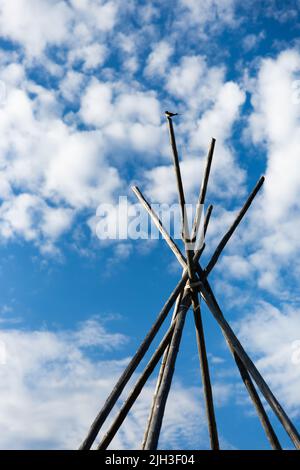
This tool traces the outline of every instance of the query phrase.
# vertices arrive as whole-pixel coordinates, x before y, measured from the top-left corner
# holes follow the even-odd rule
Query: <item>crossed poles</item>
[[[91,448],[100,430],[130,379],[143,358],[171,309],[175,305],[170,326],[118,412],[110,427],[98,444],[97,449],[106,450],[125,419],[148,379],[161,359],[162,361],[150,412],[142,444],[142,449],[153,450],[157,449],[165,408],[172,380],[186,315],[191,305],[193,309],[195,329],[200,363],[209,435],[212,450],[220,449],[214,409],[213,399],[200,306],[199,295],[205,301],[209,310],[219,325],[262,425],[268,439],[273,449],[280,450],[281,446],[262,403],[253,381],[281,423],[296,448],[300,450],[300,437],[297,430],[250,358],[225,318],[218,304],[208,280],[209,275],[216,264],[223,250],[249,208],[264,181],[264,177],[260,178],[234,221],[219,243],[206,267],[202,269],[199,261],[205,247],[205,242],[200,248],[195,245],[207,188],[216,139],[212,139],[208,153],[192,230],[190,237],[187,225],[187,218],[185,210],[185,200],[172,117],[167,114],[167,120],[169,131],[181,213],[182,235],[186,257],[182,254],[179,248],[164,227],[161,221],[138,188],[134,186],[132,190],[148,213],[183,269],[182,277],[166,302],[153,325],[118,381],[92,424],[87,436],[79,448],[84,451]],[[203,232],[205,236],[212,210],[210,205],[205,216]]]

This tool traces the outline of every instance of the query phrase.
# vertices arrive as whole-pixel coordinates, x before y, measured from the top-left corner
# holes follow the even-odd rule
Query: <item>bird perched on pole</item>
[[[165,115],[168,117],[171,117],[179,115],[177,114],[179,113],[174,113],[167,111],[165,111]]]

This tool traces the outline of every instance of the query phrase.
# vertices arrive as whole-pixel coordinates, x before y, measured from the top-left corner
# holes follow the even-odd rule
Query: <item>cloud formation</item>
[[[263,374],[268,383],[270,384],[278,398],[288,409],[294,417],[299,417],[300,359],[300,325],[299,308],[288,304],[282,304],[280,309],[267,302],[262,302],[255,306],[255,311],[253,311],[237,323],[239,331],[239,336],[250,352],[254,354],[258,368]]]
[[[128,358],[122,354],[122,348],[129,339],[120,333],[111,333],[99,320],[89,319],[74,330],[54,332],[47,330],[26,331],[7,329],[0,332],[0,366],[1,386],[0,397],[3,404],[1,408],[1,449],[76,449],[84,438],[92,421],[109,394],[119,376],[128,362]],[[200,392],[192,387],[182,387],[176,380],[169,399],[160,444],[176,449],[183,441],[188,448],[199,445],[208,446],[203,406],[195,399]],[[151,401],[154,383],[150,382],[135,405],[120,431],[111,444],[111,448],[119,449],[139,448]],[[120,359],[116,359],[109,355],[117,351]],[[181,405],[178,410],[179,401]]]

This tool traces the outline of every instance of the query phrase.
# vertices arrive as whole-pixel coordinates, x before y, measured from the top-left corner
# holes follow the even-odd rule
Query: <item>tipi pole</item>
[[[129,380],[143,358],[157,333],[172,307],[181,291],[183,290],[188,278],[188,274],[186,270],[185,272],[163,307],[155,322],[141,344],[137,351],[124,371],[115,386],[105,403],[92,424],[87,436],[79,448],[81,450],[86,450],[90,449],[100,430],[110,412],[117,401]],[[205,244],[194,254],[194,263],[196,263],[205,248]]]
[[[122,406],[112,424],[101,441],[97,448],[99,450],[105,450],[108,446],[114,437],[123,422],[128,414],[131,408],[141,392],[145,384],[155,368],[164,352],[169,345],[172,337],[176,322],[175,318],[168,330],[165,334],[159,345],[152,356],[133,388],[128,397]]]
[[[255,407],[260,421],[273,450],[282,450],[282,448],[265,410],[258,394],[249,374],[238,356],[231,347],[231,346],[228,342],[228,345],[233,355],[242,379],[252,401]]]
[[[207,280],[205,278],[199,288],[199,290],[205,302],[221,328],[226,338],[256,383],[261,392],[288,434],[297,449],[300,449],[300,437],[297,430],[284,410],[272,392],[269,387],[252,361],[244,349],[228,323],[225,318],[213,295]]]
[[[171,249],[174,253],[183,268],[187,267],[186,266],[185,258],[184,257],[175,243],[166,231],[165,231],[163,236]],[[257,184],[239,213],[238,218],[240,222],[247,209],[250,205],[253,199],[252,194],[256,192]],[[253,392],[250,396],[254,404],[255,408],[260,410],[259,419],[263,418],[265,414],[263,407],[260,401],[256,399],[257,397]],[[267,437],[272,436],[274,432],[269,421],[264,419],[262,422],[264,429],[268,427],[268,432]],[[244,364],[240,361],[238,369],[242,368],[245,378],[248,374],[249,379],[248,382],[250,383],[251,379]],[[233,232],[232,227],[236,228],[238,224],[236,219],[228,231],[232,236]],[[204,278],[204,272],[199,266],[197,270],[200,276],[200,277]],[[233,354],[234,350],[231,341],[227,341],[226,335],[225,338]],[[211,289],[207,280],[206,279],[206,283],[212,295],[213,295]],[[272,443],[273,448],[276,444],[276,438]],[[177,249],[173,251],[173,245],[176,245]],[[256,388],[254,386],[252,383],[252,390]],[[152,210],[148,213],[152,216]],[[236,358],[236,355],[233,356]],[[242,376],[243,382],[244,380]]]
[[[145,209],[150,216],[154,224],[165,239],[168,235],[167,231],[164,227],[160,219],[145,198],[138,187],[136,186],[132,186],[131,188],[133,192],[141,204]],[[180,250],[174,241],[172,244],[172,250],[178,260],[182,257]]]
[[[192,287],[194,282],[197,282],[193,261],[193,251],[188,245],[197,235],[197,229],[199,224],[197,217],[192,234],[192,240],[189,233],[185,199],[183,186],[178,155],[172,119],[171,117],[167,117],[175,172],[177,183],[179,201],[181,209],[182,223],[182,238],[184,243],[187,261],[187,267],[190,281],[196,337],[200,363],[204,394],[211,448],[214,450],[219,450],[219,444],[217,428],[214,409],[213,398],[207,354],[206,350],[204,330],[201,315],[200,305],[197,290]],[[203,184],[201,188],[198,208],[202,209],[206,191],[213,153],[213,151],[209,153],[209,163],[206,167]],[[201,211],[198,217],[201,218]],[[214,149],[214,141],[212,147]]]
[[[159,371],[156,385],[152,400],[152,402],[147,422],[146,428],[144,433],[143,440],[141,445],[141,449],[144,449],[147,439],[150,425],[152,418],[158,392],[162,379],[164,372],[167,359],[169,351],[169,344],[168,346],[164,352],[161,364]],[[178,312],[179,306],[181,302],[183,294],[183,290],[177,298],[174,309],[171,322],[172,323]]]
[[[190,295],[186,294],[183,298],[176,319],[176,324],[171,343],[160,387],[159,388],[156,401],[156,406],[153,411],[153,415],[151,421],[147,438],[145,445],[145,450],[156,450],[157,448],[160,432],[166,404],[173,376],[175,365],[184,325],[186,314],[190,304]]]
[[[244,205],[238,214],[236,218],[233,223],[220,242],[217,247],[209,262],[204,270],[205,276],[207,277],[217,262],[223,250],[239,224],[253,201],[256,195],[262,186],[265,180],[264,176],[261,176],[256,185],[252,191]]]
[[[212,267],[209,271],[210,273],[215,264],[214,260],[218,259],[221,253],[246,213],[262,185],[264,181],[263,175],[258,181],[248,197],[245,203],[232,224],[218,245],[205,270],[201,270],[201,276],[207,276],[207,268],[211,265]],[[163,226],[163,225],[159,218],[139,189],[135,186],[131,188],[150,216],[170,248],[181,265],[183,269],[187,270],[187,263],[185,258],[182,254],[180,249]]]
[[[146,443],[154,408],[155,408],[156,399],[163,375],[166,362],[169,350],[169,347],[167,347],[164,353],[161,365],[159,372],[155,390],[154,393],[151,408],[148,419],[147,424],[142,443],[142,448],[143,450]],[[214,206],[210,205],[207,210],[204,220],[203,229],[204,239],[207,230],[213,207]],[[136,194],[142,204],[146,207],[151,210],[151,208],[138,189]],[[182,292],[178,297],[175,305],[173,314],[172,321],[177,313],[182,297]],[[154,212],[153,213],[159,225],[166,235],[168,235],[163,226],[161,222]],[[201,213],[197,212],[195,216],[194,222],[194,226],[197,227],[197,220],[201,217]],[[201,196],[203,192],[202,188],[203,186],[202,184],[200,194]],[[208,157],[208,161],[211,159]],[[211,152],[212,145],[210,149]],[[184,269],[183,272],[184,275]]]
[[[212,160],[214,152],[215,144],[216,140],[212,137],[206,160],[204,172],[201,184],[198,200],[196,208],[196,212],[192,229],[191,237],[192,243],[194,240],[196,241],[198,231],[204,206],[207,189]],[[205,223],[204,226],[204,231],[203,235],[205,236]]]
[[[175,114],[166,112],[170,135],[171,144],[183,225],[182,236],[185,245],[186,259],[163,226],[161,222],[137,188],[132,188],[137,196],[144,200],[144,206],[174,253],[183,268],[182,277],[166,302],[154,323],[118,381],[93,423],[85,440],[79,449],[90,449],[108,415],[149,348],[166,317],[177,300],[171,325],[142,373],[98,447],[105,448],[109,445],[163,354],[164,358],[159,376],[146,438],[145,449],[157,449],[158,442],[167,400],[170,389],[188,307],[193,304],[194,316],[208,419],[212,448],[218,449],[218,440],[203,328],[200,311],[200,302],[198,294],[203,298],[222,331],[250,397],[253,402],[264,429],[274,449],[282,449],[258,394],[260,391],[296,447],[300,451],[300,435],[295,427],[245,350],[221,311],[208,280],[208,276],[216,264],[223,250],[248,209],[264,181],[264,176],[260,179],[230,228],[222,238],[205,269],[200,266],[199,259],[205,247],[203,242],[201,249],[189,248],[189,243],[197,242],[197,234],[208,182],[215,142],[212,138],[201,188],[199,202],[196,209],[196,215],[191,233],[189,233],[183,187],[172,119]]]

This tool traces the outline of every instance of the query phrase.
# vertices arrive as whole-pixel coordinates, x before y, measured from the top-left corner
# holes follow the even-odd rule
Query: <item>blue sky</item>
[[[182,272],[163,240],[98,240],[96,212],[99,205],[110,203],[113,218],[120,196],[128,196],[130,208],[135,202],[129,186],[136,183],[152,203],[176,203],[176,190],[164,113],[165,109],[181,112],[175,123],[187,201],[194,202],[199,189],[205,156],[212,135],[217,139],[207,199],[214,207],[203,258],[206,262],[260,175],[266,174],[265,185],[209,278],[223,311],[285,409],[300,429],[299,401],[300,379],[300,296],[299,283],[300,179],[299,175],[300,99],[299,2],[212,0],[141,1],[101,0],[0,0],[0,254],[0,339],[1,365],[0,410],[1,448],[77,448],[97,411],[159,312]],[[268,444],[220,332],[208,310],[202,306],[221,447],[228,449],[269,449]],[[192,317],[189,311],[160,442],[162,448],[209,448]],[[140,443],[155,382],[155,374],[113,442],[112,448],[136,448]],[[270,416],[285,448],[293,447],[271,412]]]

